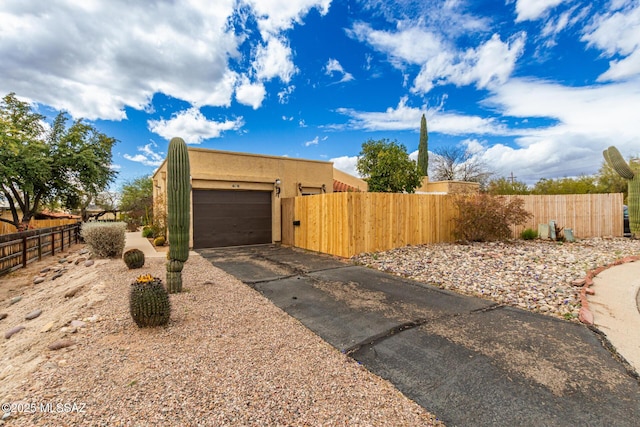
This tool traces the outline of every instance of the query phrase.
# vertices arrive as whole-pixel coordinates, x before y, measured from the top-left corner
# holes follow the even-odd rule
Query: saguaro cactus
[[[167,289],[169,293],[177,293],[182,291],[182,281],[181,272],[189,254],[190,204],[190,167],[187,146],[182,138],[174,138],[170,141],[167,159],[167,200],[168,212],[167,217],[169,237],[169,249],[166,280]]]
[[[634,173],[630,166],[629,166],[615,146],[611,146],[603,152],[604,157],[608,164],[612,168],[622,177],[628,180],[628,195],[627,202],[629,210],[629,219],[630,231],[634,237],[640,236],[640,174]]]

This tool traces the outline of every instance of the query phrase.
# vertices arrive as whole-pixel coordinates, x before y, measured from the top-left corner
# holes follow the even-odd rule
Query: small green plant
[[[167,324],[170,318],[171,307],[168,293],[163,284],[161,279],[148,274],[140,276],[131,285],[129,303],[130,301],[130,313],[134,321],[138,327],[153,327]]]
[[[123,259],[125,263],[129,269],[137,269],[143,267],[145,262],[145,258],[144,254],[141,250],[133,248],[127,251],[123,255]]]
[[[145,238],[152,238],[154,235],[154,229],[149,226],[145,226],[142,231],[142,236]]]
[[[537,238],[538,237],[538,233],[537,231],[530,228],[527,228],[520,233],[520,237],[524,240],[533,240]]]
[[[164,237],[160,236],[156,238],[155,238],[153,243],[155,247],[156,246],[164,246],[166,242]]]

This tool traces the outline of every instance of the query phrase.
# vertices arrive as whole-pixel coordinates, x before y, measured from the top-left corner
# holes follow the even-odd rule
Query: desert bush
[[[154,231],[152,227],[150,226],[145,226],[142,231],[142,237],[146,238],[150,238],[154,237]]]
[[[95,222],[87,222],[82,225],[81,235],[91,251],[98,257],[103,258],[119,258],[122,254],[125,244],[125,234],[126,224],[123,222],[113,222],[109,223]]]
[[[537,231],[530,228],[527,228],[520,233],[520,237],[524,240],[532,240],[537,238],[538,237],[538,233]]]
[[[507,240],[512,236],[511,226],[523,223],[532,216],[523,208],[524,200],[519,198],[513,198],[508,203],[504,197],[485,194],[468,196],[458,196],[453,200],[458,212],[454,220],[454,236],[459,240],[481,242],[486,241]]]

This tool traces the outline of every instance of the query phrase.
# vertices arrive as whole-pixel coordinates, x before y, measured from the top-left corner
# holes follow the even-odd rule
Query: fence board
[[[80,223],[75,222],[72,224],[49,228],[33,230],[0,236],[0,275],[26,266],[31,263],[42,259],[43,257],[53,255],[57,252],[61,252],[68,248],[73,244],[78,242],[80,238]]]
[[[304,196],[282,200],[282,240],[284,244],[345,257],[364,252],[380,251],[402,246],[453,241],[453,222],[456,212],[453,195],[374,193],[331,193],[322,195]],[[537,230],[538,224],[555,220],[560,227],[571,228],[577,238],[612,236],[621,237],[623,232],[622,206],[623,194],[612,194],[560,195],[554,196],[504,196],[508,199],[518,197],[524,199],[524,207],[533,217],[525,224],[512,228],[514,238],[519,237],[521,231],[528,227]],[[293,226],[293,220],[301,221],[299,226]]]
[[[538,224],[548,223],[553,219],[559,227],[572,229],[575,237],[580,238],[586,238],[610,236],[621,237],[623,233],[623,193],[609,193],[607,194],[552,195],[504,196],[509,200],[516,197],[524,200],[523,208],[532,214],[532,218],[523,225],[512,227],[513,237],[517,238],[523,230],[527,228],[538,229]]]
[[[32,219],[29,224],[29,229],[35,229],[48,228],[72,224],[79,222],[75,219],[56,219],[38,220]],[[17,229],[12,225],[4,222],[0,222],[0,235],[11,234],[16,233]]]

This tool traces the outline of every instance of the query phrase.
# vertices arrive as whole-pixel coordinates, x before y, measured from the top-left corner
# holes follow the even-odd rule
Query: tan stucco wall
[[[460,181],[436,181],[430,182],[428,177],[424,177],[421,186],[416,189],[416,193],[434,193],[457,194],[479,193],[480,186],[479,183]]]
[[[357,189],[363,192],[368,192],[368,186],[367,182],[361,179],[356,177],[334,168],[333,173],[334,179]]]
[[[299,196],[303,194],[316,194],[333,191],[333,164],[328,162],[241,153],[195,148],[188,148],[192,181],[192,189],[249,190],[270,191],[272,195],[272,218],[273,242],[281,241],[281,207],[280,202],[282,198]],[[154,201],[160,193],[166,193],[166,159],[152,177],[154,184]],[[190,246],[193,246],[193,212],[191,206],[191,239]],[[280,179],[280,194],[276,194],[275,180]]]

